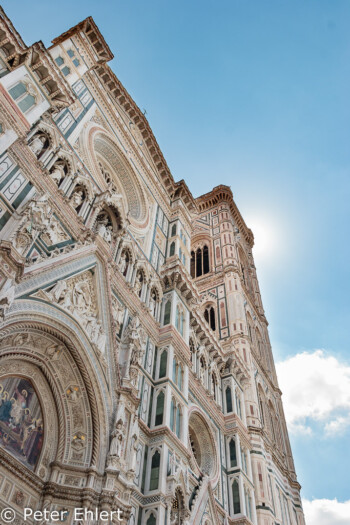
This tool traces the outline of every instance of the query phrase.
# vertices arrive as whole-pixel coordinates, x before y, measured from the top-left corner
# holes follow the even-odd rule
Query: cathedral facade
[[[107,522],[101,513],[110,513],[109,523],[136,525],[304,525],[303,513],[284,414],[252,252],[254,238],[236,206],[230,188],[222,185],[195,199],[184,181],[175,182],[147,121],[107,63],[114,57],[92,18],[87,19],[55,39],[48,49],[39,41],[28,47],[2,9],[0,22],[0,523],[37,523],[98,524]]]

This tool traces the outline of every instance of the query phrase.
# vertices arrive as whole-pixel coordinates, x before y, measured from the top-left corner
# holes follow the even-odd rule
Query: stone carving
[[[52,360],[55,360],[59,358],[61,354],[64,350],[64,345],[54,344],[52,344],[47,347],[45,351],[46,355]]]
[[[33,153],[38,157],[42,151],[45,145],[46,139],[47,138],[43,135],[39,136],[36,136],[29,146]]]
[[[73,314],[84,328],[95,347],[104,355],[107,338],[101,322],[98,317],[97,300],[93,279],[91,272],[86,272],[75,277],[58,281],[50,291],[44,293],[47,299]]]
[[[119,334],[122,324],[124,319],[125,309],[119,302],[114,295],[113,297],[112,295],[112,315],[115,323],[116,333]]]
[[[133,424],[132,428],[131,435],[131,450],[130,465],[130,469],[133,473],[134,472],[136,471],[136,462],[138,449],[139,441],[139,427],[138,418],[135,414],[134,416]]]
[[[62,165],[56,163],[54,166],[54,168],[50,173],[50,178],[55,182],[58,187],[65,176],[66,175],[64,169]]]
[[[83,432],[79,431],[73,435],[72,442],[72,447],[73,447],[79,450],[80,449],[84,448],[86,445],[86,436]]]
[[[30,201],[24,213],[18,229],[13,240],[13,244],[20,254],[24,254],[35,239],[41,234],[44,241],[47,245],[53,245],[66,240],[70,238],[66,231],[62,227],[54,215],[52,207],[48,201],[47,196],[39,196]]]
[[[111,219],[107,211],[102,211],[98,216],[96,221],[96,225],[95,228],[98,235],[99,235],[109,244],[112,242],[113,238],[113,228],[112,224]]]
[[[146,339],[145,333],[142,328],[138,317],[136,315],[129,323],[125,330],[119,354],[121,375],[125,380],[130,382],[133,387],[137,389],[138,385],[139,371],[145,351]]]
[[[66,394],[69,401],[73,402],[77,402],[80,398],[80,392],[79,387],[75,386],[71,386],[66,390]]]
[[[123,275],[125,275],[129,261],[128,254],[126,250],[124,250],[121,255],[119,263],[119,267],[120,271]]]
[[[112,468],[116,468],[119,464],[122,453],[124,437],[125,435],[124,428],[124,424],[122,419],[116,420],[115,428],[111,435],[112,438],[109,451],[107,458],[107,467]]]
[[[82,190],[77,190],[79,191],[74,192],[72,196],[71,203],[72,201],[72,206],[76,209],[80,206],[83,201],[83,194]]]
[[[4,318],[8,309],[10,308],[14,300],[15,294],[15,286],[12,279],[8,279],[5,283],[0,291],[0,319]]]
[[[134,290],[136,294],[140,297],[141,297],[142,289],[144,281],[144,276],[142,271],[140,270],[139,270],[136,275],[136,278],[134,286]]]

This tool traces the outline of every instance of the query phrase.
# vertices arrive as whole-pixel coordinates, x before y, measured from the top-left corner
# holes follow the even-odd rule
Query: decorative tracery
[[[204,245],[203,248],[199,247],[196,251],[191,251],[191,275],[194,279],[210,272],[209,255],[209,250],[207,245]]]

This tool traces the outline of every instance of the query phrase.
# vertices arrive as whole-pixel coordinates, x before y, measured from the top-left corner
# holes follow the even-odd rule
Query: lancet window
[[[199,277],[206,274],[210,272],[209,255],[209,250],[207,245],[204,245],[204,247],[191,252],[191,276],[194,278]]]

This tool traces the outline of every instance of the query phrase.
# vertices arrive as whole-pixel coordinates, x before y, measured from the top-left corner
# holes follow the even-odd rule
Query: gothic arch
[[[60,321],[47,315],[52,307],[46,306],[44,315],[33,305],[15,301],[15,312],[10,311],[1,329],[0,361],[5,360],[9,362],[16,360],[20,363],[35,366],[45,378],[54,399],[59,426],[64,432],[57,432],[58,438],[56,459],[68,465],[73,461],[85,468],[94,466],[99,470],[103,469],[108,448],[108,409],[112,405],[100,372],[98,363],[92,363],[91,356],[87,356],[87,348],[89,344],[80,329],[74,332],[68,322],[64,323],[65,314],[60,315]],[[73,406],[76,399],[72,400],[72,393],[78,397],[80,408],[75,410]],[[74,447],[74,441],[87,443],[84,449],[80,446]],[[74,460],[73,448],[76,448],[76,458],[81,455],[81,459]],[[19,336],[23,339],[22,344],[17,343]],[[72,422],[71,426],[67,425],[68,419]],[[30,307],[30,318],[27,312]],[[34,303],[34,301],[26,301],[26,303]],[[73,420],[75,411],[76,422]],[[84,414],[83,419],[78,413]]]

